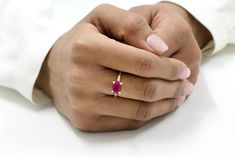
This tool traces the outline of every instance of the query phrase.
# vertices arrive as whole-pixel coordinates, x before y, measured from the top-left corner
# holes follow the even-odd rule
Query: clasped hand
[[[100,5],[93,10],[70,30],[59,38],[53,46],[44,63],[37,81],[36,86],[41,89],[52,98],[55,105],[59,112],[69,119],[74,126],[82,130],[89,131],[110,131],[132,129],[139,128],[152,119],[170,112],[185,101],[186,97],[192,92],[198,76],[201,57],[200,44],[204,44],[200,40],[195,37],[194,26],[197,26],[188,13],[181,8],[175,5],[167,3],[160,3],[156,5],[144,6],[133,8],[128,11],[106,4]],[[122,72],[121,80],[123,83],[122,92],[118,97],[114,97],[112,91],[112,81],[116,80],[119,72]],[[196,30],[200,30],[198,26]]]

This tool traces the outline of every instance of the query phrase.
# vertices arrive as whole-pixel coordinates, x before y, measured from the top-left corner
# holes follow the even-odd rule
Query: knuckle
[[[93,112],[92,108],[90,108],[94,106],[93,105],[87,96],[87,95],[84,91],[84,87],[79,85],[71,84],[70,83],[70,88],[69,86],[67,90],[66,88],[67,94],[67,100],[69,103],[70,110],[71,112],[80,113],[89,113]]]
[[[161,113],[159,113],[159,116],[161,116],[171,112],[173,110],[174,104],[172,102],[164,106]]]
[[[176,107],[178,103],[179,102],[177,98],[175,99],[173,99],[167,103],[164,107],[164,114],[166,114],[174,110]]]
[[[83,51],[88,49],[89,47],[89,43],[84,39],[80,39],[78,40],[72,44],[72,52],[78,53],[76,52],[80,51]]]
[[[87,122],[86,123],[82,122],[82,124],[81,122],[78,129],[80,129],[82,131],[90,132],[95,131],[93,127],[92,128],[93,125]]]
[[[186,42],[186,44],[193,33],[192,28],[187,23],[183,22],[184,23],[180,25],[172,26],[170,27],[169,32],[171,32],[171,34],[177,34],[177,36],[175,36],[175,43],[179,45],[181,45]]]
[[[180,69],[178,65],[174,64],[171,64],[170,69],[170,77],[173,79],[178,79],[179,73],[179,69]]]
[[[177,84],[177,85],[173,96],[176,97],[183,96],[184,94],[185,83],[186,82],[182,81]]]
[[[77,42],[72,43],[71,50],[71,56],[72,60],[76,62],[81,59],[85,57],[83,56],[89,54],[86,52],[90,52],[91,48],[91,47],[88,41],[84,39],[80,39],[76,41]]]
[[[182,25],[181,29],[180,29],[182,34],[186,35],[186,36],[193,33],[193,31],[191,27],[187,24],[183,25]]]
[[[81,130],[82,131],[94,131],[93,125],[91,121],[92,120],[90,120],[87,118],[81,116],[75,115],[71,117],[71,122],[73,126],[74,127]]]
[[[179,102],[178,99],[174,99],[174,101],[173,99],[171,103],[170,101],[168,105],[165,106],[168,106],[166,110],[167,112],[168,113],[174,110],[177,106]]]
[[[68,89],[70,93],[68,94],[72,94],[76,91],[77,92],[81,92],[83,91],[82,87],[83,89],[83,84],[86,83],[86,79],[85,76],[83,76],[79,77],[77,74],[71,73],[67,75],[65,81],[66,81],[67,89]]]
[[[79,129],[81,128],[83,124],[82,123],[84,119],[78,115],[74,113],[72,115],[71,113],[70,119],[72,126]]]
[[[191,36],[192,38],[193,32],[192,28],[187,24],[183,24],[185,25],[181,25],[180,29],[178,29],[179,33],[182,38],[181,37],[181,41],[183,41],[187,42],[188,41]]]
[[[147,77],[150,77],[152,70],[153,62],[151,58],[141,57],[143,56],[138,56],[137,58],[136,56],[135,67],[135,68],[137,72],[138,73]]]
[[[145,123],[145,122],[134,120],[129,122],[131,123],[128,125],[128,129],[131,130],[135,130],[141,128]]]
[[[161,116],[166,114],[172,111],[175,107],[175,102],[177,101],[173,100],[168,100],[167,102],[163,102],[165,103],[163,104],[158,108],[158,112],[157,112],[156,116]]]
[[[137,106],[136,116],[138,120],[142,121],[146,121],[151,119],[151,113],[152,115],[151,111],[152,113],[151,106],[153,106],[149,103],[145,103],[141,102],[143,103],[139,103],[138,108]]]
[[[81,68],[79,70],[78,65],[71,63],[74,65],[68,66],[69,70],[65,72],[64,73],[65,77],[64,75],[64,80],[66,84],[66,88],[67,87],[70,89],[78,88],[79,87],[83,87],[85,90],[84,85],[88,83],[89,83],[89,81],[93,75],[92,75],[83,69]],[[80,66],[82,67],[82,65]]]
[[[144,18],[140,15],[133,13],[128,15],[127,15],[125,20],[126,22],[124,24],[124,35],[127,34],[132,34],[136,32],[138,30],[143,28],[146,24],[146,22]]]
[[[152,81],[149,80],[147,81],[143,84],[143,87],[141,91],[140,90],[141,96],[146,101],[151,102],[155,101],[155,100],[157,96],[157,89],[156,84]]]
[[[72,72],[69,72],[66,77],[66,79],[65,79],[69,88],[69,89],[73,89],[73,86],[74,88],[76,81],[77,83],[79,79],[80,79],[77,75]]]
[[[78,113],[82,113],[87,111],[88,109],[87,110],[87,105],[84,103],[79,102],[82,100],[79,101],[80,98],[81,100],[80,96],[77,96],[77,94],[73,94],[73,96],[69,96],[68,100],[70,105],[70,109],[73,114],[74,112],[74,115]]]
[[[111,5],[107,3],[101,3],[103,4],[98,4],[100,5],[96,6],[94,10],[98,11],[102,11],[103,10],[111,7],[113,5]]]

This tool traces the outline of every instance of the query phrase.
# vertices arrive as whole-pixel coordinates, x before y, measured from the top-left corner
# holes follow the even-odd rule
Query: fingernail
[[[194,89],[194,85],[192,83],[188,82],[187,81],[184,85],[184,95],[188,95],[192,93]]]
[[[189,77],[191,74],[191,70],[188,68],[184,68],[180,74],[180,76],[178,76],[182,79],[185,79]]]
[[[178,98],[177,102],[177,106],[181,106],[185,101],[186,100],[186,96],[185,96]]]
[[[149,46],[160,53],[161,54],[168,50],[168,46],[167,45],[162,39],[157,36],[153,34],[149,35],[146,41]]]

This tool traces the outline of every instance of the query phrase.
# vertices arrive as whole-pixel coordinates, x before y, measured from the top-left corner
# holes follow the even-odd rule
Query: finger
[[[164,52],[163,56],[175,58],[184,62],[190,69],[192,73],[191,74],[189,79],[194,85],[196,81],[198,76],[199,71],[199,67],[201,60],[201,54],[200,49],[193,35],[192,29],[189,26],[184,20],[179,21],[174,25],[170,25],[168,24],[173,22],[168,20],[170,19],[174,19],[174,17],[172,17],[172,12],[166,11],[163,10],[165,9],[161,9],[161,11],[158,11],[158,6],[157,8],[156,5],[144,6],[136,7],[131,9],[132,12],[139,13],[143,15],[151,25],[151,28],[155,31],[157,35],[165,41],[169,47],[169,49],[165,52]],[[151,16],[154,15],[156,16]],[[160,23],[158,22],[161,21]]]
[[[111,69],[128,73],[139,76],[151,78],[159,78],[169,80],[187,79],[190,75],[190,71],[183,62],[178,60],[164,57],[160,57],[147,51],[143,50],[124,44],[117,42],[97,33],[95,37],[89,39],[84,43],[78,43],[77,49],[78,53],[77,52],[78,56],[82,54],[86,55],[88,59],[92,59],[99,65]]]
[[[152,19],[156,9],[155,10],[155,5],[139,5],[141,6],[136,6],[129,9],[129,11],[139,14],[141,14],[147,21],[150,26],[151,24],[151,23],[153,19]]]
[[[90,15],[91,22],[92,21],[96,21],[92,23],[97,27],[102,29],[99,29],[104,33],[120,41],[122,41],[130,45],[153,52],[156,50],[159,52],[165,52],[168,48],[168,47],[161,39],[154,35],[152,30],[149,25],[146,19],[140,14],[138,14],[121,9],[111,5],[105,4],[98,6]]]
[[[151,103],[147,103],[142,101],[138,101],[117,97],[109,96],[105,96],[98,100],[99,105],[100,104],[98,108],[92,109],[97,113],[104,115],[118,117],[122,118],[135,120],[142,121],[147,121],[156,117],[158,117],[165,114],[170,112],[175,109],[178,105],[183,103],[185,99],[185,97],[183,97],[175,99],[168,99],[155,102]]]
[[[181,23],[181,25],[177,27],[169,26],[163,26],[165,25],[159,26],[154,26],[154,21],[152,27],[155,28],[155,31],[157,35],[161,38],[169,45],[169,49],[162,55],[165,56],[169,56],[176,59],[183,61],[190,69],[191,70],[191,74],[189,79],[194,85],[196,81],[198,76],[199,71],[199,67],[201,60],[201,52],[197,42],[196,41],[191,28],[190,27],[183,19],[182,21],[178,23]],[[169,15],[169,19],[170,17],[173,14]]]
[[[63,112],[65,111],[60,109],[62,108],[57,108],[59,112],[63,113],[65,115],[75,128],[77,128],[83,131],[94,132],[117,131],[120,130],[129,130],[136,129],[142,126],[147,122],[143,121],[133,120],[122,118],[104,115],[102,115],[94,110],[100,107],[98,100],[95,104],[97,105],[95,107],[90,105],[91,103],[93,106],[95,102],[88,101],[95,97],[92,97],[88,100],[81,100],[80,98],[76,98],[79,100],[73,100],[74,105],[73,106],[71,111],[71,109],[67,110],[69,112]],[[88,104],[87,103],[85,108],[82,107],[78,105],[78,101],[89,102],[90,104]],[[87,97],[88,95],[84,96]],[[90,106],[91,107],[86,107],[88,106]]]
[[[172,55],[173,58],[184,61],[185,64],[190,66],[188,66],[191,70],[191,76],[187,79],[194,84],[198,81],[197,80],[199,73],[200,66],[201,62],[202,54],[200,48],[197,43],[195,39],[193,37],[188,40],[188,44],[187,44],[180,50],[176,54]]]
[[[95,132],[105,132],[112,131],[129,130],[137,129],[139,128],[145,124],[145,122],[141,121],[127,119],[115,117],[109,116],[98,116],[95,118],[91,119],[87,119],[86,122],[88,124],[83,124],[83,126],[80,125],[77,127],[84,131]]]
[[[121,79],[122,84],[122,88],[121,92],[119,96],[120,97],[138,100],[149,102],[154,102],[162,99],[171,98],[177,98],[191,94],[194,88],[192,83],[186,80],[178,81],[169,81],[158,79],[149,79],[132,75],[131,74],[123,73]],[[117,77],[118,73],[114,71],[106,69],[107,70],[102,70],[101,73],[102,77],[96,77],[96,80],[101,83],[93,86],[97,86],[97,90],[104,94],[111,95],[113,95],[112,90],[112,81],[114,81]]]
[[[187,23],[181,23],[180,28],[180,30],[178,26],[173,25],[169,25],[169,19],[174,19],[174,17],[172,17],[172,13],[170,13],[166,11],[164,13],[164,10],[158,11],[158,8],[154,5],[142,5],[144,6],[135,7],[130,9],[131,12],[142,14],[151,26],[151,27],[155,33],[154,34],[165,42],[168,46],[168,50],[163,53],[159,53],[164,56],[169,57],[175,53],[180,49],[183,42],[185,42],[185,35],[183,34],[189,34],[186,32],[191,30],[187,27]],[[185,21],[180,21],[183,22]],[[158,53],[160,52],[155,52]]]

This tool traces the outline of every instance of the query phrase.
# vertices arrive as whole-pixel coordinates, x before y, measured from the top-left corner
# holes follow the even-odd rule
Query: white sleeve
[[[165,0],[176,4],[177,4],[183,7],[184,8],[191,14],[202,24],[209,30],[212,35],[213,39],[213,42],[212,42],[208,45],[211,49],[205,53],[215,53],[226,47],[229,44],[235,44],[235,0]],[[209,49],[204,49],[207,50]]]
[[[29,100],[34,103],[40,103],[42,104],[47,103],[51,100],[46,96],[39,90],[34,88],[35,81],[38,75],[43,62],[48,52],[53,44],[56,40],[62,33],[54,27],[53,9],[51,3],[47,0],[0,0],[0,85],[5,87],[14,89],[20,93]]]

